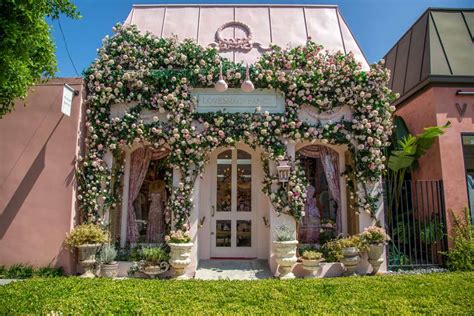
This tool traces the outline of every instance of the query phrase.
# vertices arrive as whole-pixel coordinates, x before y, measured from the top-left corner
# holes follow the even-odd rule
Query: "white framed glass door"
[[[212,224],[211,229],[211,257],[244,258],[251,258],[256,257],[256,228],[254,200],[252,192],[254,186],[252,174],[252,155],[247,151],[240,149],[225,149],[218,153],[214,162],[215,170],[214,182],[212,195],[214,200],[211,211]]]

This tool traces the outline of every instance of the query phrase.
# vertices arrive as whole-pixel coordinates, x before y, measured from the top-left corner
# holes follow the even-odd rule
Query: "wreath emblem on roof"
[[[232,21],[224,24],[218,28],[216,32],[215,39],[216,43],[213,43],[209,46],[216,47],[221,51],[236,50],[249,51],[253,48],[257,48],[261,50],[268,50],[272,47],[263,47],[260,43],[256,43],[252,41],[253,35],[251,28],[246,24],[242,22],[238,21]],[[245,37],[237,38],[227,38],[223,37],[223,31],[230,27],[237,28],[241,30],[245,33]]]

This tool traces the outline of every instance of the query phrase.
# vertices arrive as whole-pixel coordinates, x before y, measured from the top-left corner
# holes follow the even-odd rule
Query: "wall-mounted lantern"
[[[278,172],[279,182],[283,183],[288,182],[290,174],[290,170],[291,168],[287,160],[281,160],[283,161],[279,161],[279,163],[277,167],[276,167]]]

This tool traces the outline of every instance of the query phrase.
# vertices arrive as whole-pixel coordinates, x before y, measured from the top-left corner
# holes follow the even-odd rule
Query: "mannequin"
[[[159,243],[163,242],[165,233],[165,215],[164,213],[166,197],[166,186],[163,180],[156,179],[154,172],[150,177],[149,190],[149,196],[150,204],[148,218],[148,223],[146,237],[146,243]]]
[[[305,233],[304,239],[306,243],[319,243],[320,225],[320,212],[317,206],[317,199],[315,195],[316,188],[310,184],[307,189],[307,196],[305,208],[305,215],[303,219],[303,225],[305,228]]]

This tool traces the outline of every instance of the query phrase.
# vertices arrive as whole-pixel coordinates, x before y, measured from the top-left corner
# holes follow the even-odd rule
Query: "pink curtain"
[[[341,207],[340,184],[340,178],[339,167],[338,154],[333,150],[327,147],[323,146],[319,146],[321,160],[328,185],[330,191],[333,198],[336,202],[337,206],[336,213],[336,233],[339,235],[342,231],[342,220]]]
[[[152,155],[152,150],[148,148],[139,148],[132,153],[131,157],[130,168],[129,191],[128,205],[127,228],[127,240],[131,243],[136,243],[138,238],[138,228],[136,222],[136,216],[134,208],[133,203],[137,198],[139,194],[141,186],[146,176],[148,168]]]

